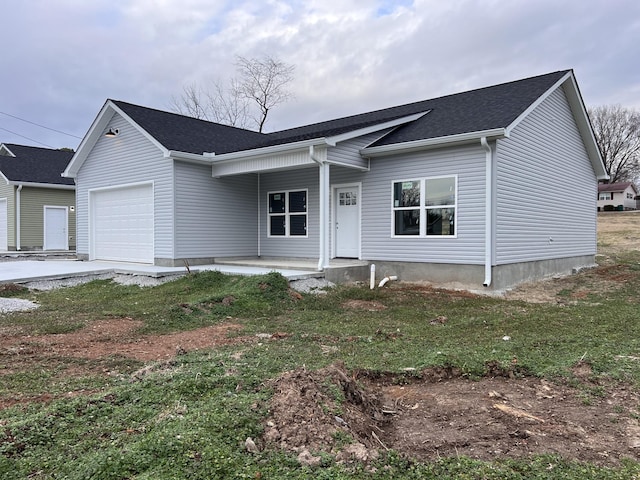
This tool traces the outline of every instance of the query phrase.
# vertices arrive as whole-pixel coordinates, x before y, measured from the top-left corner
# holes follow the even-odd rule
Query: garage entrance
[[[154,249],[153,184],[148,183],[89,191],[90,229],[90,260],[105,260],[144,263],[154,263]]]

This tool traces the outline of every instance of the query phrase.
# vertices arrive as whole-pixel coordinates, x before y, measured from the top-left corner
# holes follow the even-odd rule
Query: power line
[[[54,147],[34,139],[30,138],[7,129],[2,127],[0,127],[0,129],[12,134],[23,138],[37,143],[46,147],[50,148],[54,148]]]
[[[71,134],[52,128],[27,120],[5,112],[0,111],[0,114],[2,114],[21,121],[40,127],[58,133],[79,139],[83,138],[72,134]],[[28,137],[23,137],[26,138]]]

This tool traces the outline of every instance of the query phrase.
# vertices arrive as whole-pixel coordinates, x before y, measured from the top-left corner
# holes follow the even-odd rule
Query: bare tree
[[[180,97],[172,96],[171,103],[171,108],[176,112],[185,115],[193,117],[198,119],[209,120],[206,103],[203,92],[196,83],[193,83],[188,85],[183,86],[183,91]]]
[[[633,109],[625,108],[618,105],[606,105],[589,109],[589,114],[601,155],[604,161],[606,169],[610,176],[610,183],[627,182],[636,181],[640,175],[640,112]]]
[[[259,107],[259,114],[254,117],[259,132],[262,132],[270,110],[275,106],[285,102],[290,99],[292,95],[288,90],[288,85],[293,79],[294,67],[272,57],[265,57],[261,59],[254,58],[250,59],[240,56],[236,56],[236,64],[240,74],[239,85],[241,94],[246,98],[252,100]]]
[[[171,106],[173,110],[179,113],[201,119],[212,121],[242,128],[249,128],[253,127],[262,132],[268,116],[272,108],[290,99],[292,96],[287,87],[293,79],[294,67],[272,57],[266,57],[259,59],[236,56],[237,77],[231,78],[226,88],[220,81],[212,81],[207,89],[194,84],[184,85],[182,94],[178,97],[172,97]]]

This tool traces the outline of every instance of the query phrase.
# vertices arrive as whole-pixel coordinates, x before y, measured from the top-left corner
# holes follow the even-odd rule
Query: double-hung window
[[[599,200],[612,200],[612,196],[610,192],[603,192],[599,194]]]
[[[393,236],[399,237],[404,236],[424,237],[439,236],[456,236],[457,176],[440,177],[422,178],[393,182]]]
[[[272,192],[268,193],[268,235],[273,236],[296,237],[307,237],[307,190],[297,190],[295,191],[288,191]]]

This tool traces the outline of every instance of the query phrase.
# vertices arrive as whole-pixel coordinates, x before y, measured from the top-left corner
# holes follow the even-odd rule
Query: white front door
[[[335,188],[334,192],[335,212],[334,232],[335,240],[335,257],[358,258],[360,254],[360,189],[358,185],[352,186]]]
[[[7,198],[0,199],[0,251],[4,251],[8,250],[8,223],[7,204],[7,200]]]
[[[44,206],[44,241],[43,250],[68,250],[68,212],[67,207],[53,206]]]

